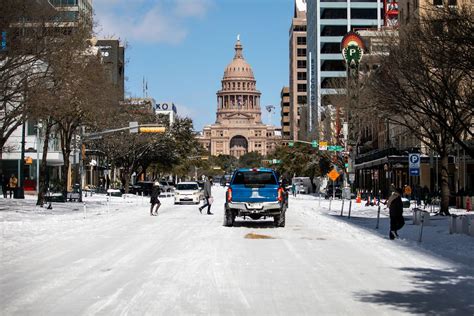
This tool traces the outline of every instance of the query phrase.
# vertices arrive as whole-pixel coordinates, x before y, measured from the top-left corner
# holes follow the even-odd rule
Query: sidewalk
[[[449,234],[449,216],[438,216],[434,213],[430,213],[430,226],[424,226],[421,232],[421,225],[413,225],[413,210],[404,208],[405,225],[399,232],[400,238],[394,241],[408,247],[421,249],[450,260],[454,262],[473,267],[474,257],[474,237],[463,234]],[[352,199],[351,218],[348,217],[349,207],[349,200],[344,201],[343,217],[341,214],[342,200],[334,200],[331,204],[331,211],[329,211],[329,200],[321,199],[321,212],[338,220],[343,221],[350,225],[359,227],[372,233],[380,235],[381,238],[388,238],[390,222],[388,210],[385,205],[381,204],[379,226],[376,230],[377,222],[377,216],[378,206],[365,206],[365,200],[358,204]],[[466,212],[466,210],[450,209],[451,214],[468,216],[474,220],[474,212]],[[319,198],[315,197],[311,197],[316,205],[319,206]],[[420,232],[422,241],[420,242]]]

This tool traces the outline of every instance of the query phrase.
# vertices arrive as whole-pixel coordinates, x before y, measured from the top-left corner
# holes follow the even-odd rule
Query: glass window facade
[[[319,116],[320,108],[324,103],[329,94],[336,93],[337,85],[344,77],[346,68],[341,55],[340,44],[343,36],[350,30],[373,29],[383,24],[383,12],[378,15],[378,10],[384,11],[379,6],[384,1],[370,0],[307,0],[307,58],[308,62],[307,87],[308,114],[306,125],[312,138],[318,140],[322,137],[330,137],[325,129],[324,124]]]

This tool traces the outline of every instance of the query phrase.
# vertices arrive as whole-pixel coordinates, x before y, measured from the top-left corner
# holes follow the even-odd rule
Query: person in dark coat
[[[387,203],[389,207],[390,223],[390,231],[389,236],[391,240],[398,238],[398,231],[404,226],[405,222],[403,216],[403,203],[401,199],[402,191],[401,189],[397,189],[392,195],[389,200],[391,200],[390,203]]]
[[[150,204],[151,202],[150,215],[153,216],[157,216],[158,214],[158,209],[160,208],[161,204],[160,199],[159,201],[159,196],[161,192],[160,183],[157,181],[156,181],[153,186],[151,193]]]
[[[9,179],[2,173],[0,177],[0,182],[2,189],[3,197],[6,198],[7,198],[7,194]]]
[[[205,180],[204,185],[204,197],[206,201],[200,208],[199,206],[199,210],[202,214],[202,210],[206,207],[208,208],[207,213],[208,215],[212,215],[214,214],[210,212],[212,202],[211,201],[212,197],[211,190],[212,185],[211,184],[212,177],[205,177],[204,175]]]

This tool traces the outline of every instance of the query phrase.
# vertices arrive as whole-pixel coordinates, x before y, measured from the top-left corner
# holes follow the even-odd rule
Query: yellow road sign
[[[139,133],[164,133],[166,129],[165,127],[139,127]]]
[[[328,176],[333,182],[337,180],[337,178],[341,175],[334,169],[332,169],[328,174]]]

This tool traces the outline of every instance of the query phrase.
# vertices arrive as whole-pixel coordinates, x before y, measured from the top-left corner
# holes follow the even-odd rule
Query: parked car
[[[129,193],[133,194],[137,194],[142,195],[149,196],[151,193],[154,182],[152,181],[141,181],[136,183],[129,188]]]
[[[181,182],[176,185],[174,197],[174,204],[189,203],[199,204],[201,199],[202,199],[203,193],[199,186],[197,182]]]
[[[227,174],[223,176],[220,180],[220,185],[224,187],[229,185],[230,183],[230,179],[231,181],[232,176],[231,174]]]
[[[294,183],[296,186],[297,193],[302,194],[309,194],[313,192],[311,181],[309,177],[294,177],[292,180],[292,184]]]
[[[255,168],[251,169],[243,168],[235,171],[226,193],[224,226],[233,226],[236,217],[249,217],[256,220],[262,217],[273,217],[275,226],[280,227],[285,227],[285,215],[287,207],[287,199],[288,195],[284,188],[279,184],[277,174],[271,169],[265,168],[257,169]]]
[[[325,199],[328,199],[333,197],[333,186],[328,186],[326,190],[325,197]],[[340,199],[342,198],[342,188],[341,190],[340,186],[335,186],[335,188],[334,197]]]
[[[168,181],[162,180],[158,183],[160,183],[161,192],[170,192],[174,191],[174,187],[175,188],[173,183]]]

